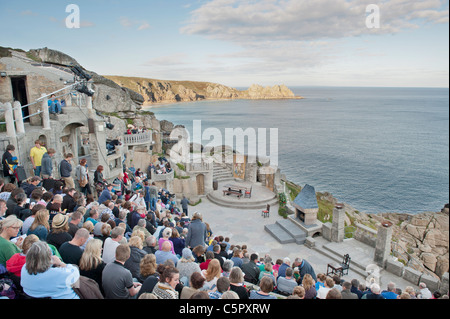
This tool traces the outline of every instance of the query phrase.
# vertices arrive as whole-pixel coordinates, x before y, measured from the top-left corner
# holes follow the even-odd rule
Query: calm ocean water
[[[406,213],[418,213],[426,211],[439,211],[449,200],[449,89],[411,88],[357,88],[299,87],[292,88],[295,94],[303,96],[305,100],[262,100],[206,101],[176,104],[152,108],[157,118],[186,126],[191,134],[194,120],[201,120],[203,130],[209,127],[219,128],[224,136],[226,128],[279,128],[279,166],[288,179],[302,186],[309,184],[315,187],[317,191],[332,193],[338,200],[348,203],[356,209],[369,213],[393,212]],[[202,143],[207,144],[211,140],[207,140]]]

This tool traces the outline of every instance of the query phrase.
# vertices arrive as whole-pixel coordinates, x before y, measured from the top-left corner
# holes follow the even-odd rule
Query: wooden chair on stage
[[[252,188],[252,186],[248,191],[248,188],[245,192],[244,198],[251,198]]]
[[[264,209],[262,212],[262,216],[265,217],[263,218],[270,217],[270,206],[268,203],[265,211]]]

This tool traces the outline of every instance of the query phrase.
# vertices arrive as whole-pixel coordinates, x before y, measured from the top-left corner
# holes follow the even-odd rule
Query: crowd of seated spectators
[[[244,244],[231,242],[230,238],[214,234],[200,212],[194,212],[190,217],[187,211],[179,210],[173,194],[164,189],[157,189],[156,203],[151,203],[146,195],[154,184],[135,171],[134,182],[122,189],[106,183],[98,199],[74,189],[63,188],[61,194],[55,194],[37,185],[28,195],[24,188],[0,182],[0,284],[1,298],[100,299],[273,299],[281,298],[296,299],[429,299],[448,298],[448,294],[442,295],[438,292],[430,292],[423,282],[418,289],[407,287],[402,291],[392,282],[383,290],[376,282],[367,287],[356,279],[349,281],[316,272],[308,261],[299,257],[292,261],[288,258],[274,259],[269,255],[260,256]]]

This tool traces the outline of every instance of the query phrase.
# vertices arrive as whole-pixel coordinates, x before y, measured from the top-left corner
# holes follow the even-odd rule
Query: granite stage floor
[[[281,244],[264,229],[265,225],[274,223],[283,218],[278,215],[278,204],[271,205],[271,213],[269,218],[265,218],[261,216],[261,209],[232,208],[220,206],[214,203],[207,198],[203,198],[201,203],[194,207],[189,208],[190,217],[196,211],[200,212],[203,216],[203,221],[209,224],[215,236],[221,235],[225,237],[229,237],[232,244],[246,244],[251,252],[255,252],[262,256],[268,253],[274,260],[289,257],[292,261],[298,257],[306,259],[314,268],[317,273],[326,273],[328,263],[333,261],[330,257],[330,251],[343,252],[350,252],[351,258],[363,268],[372,263],[374,251],[373,248],[355,240],[346,240],[342,243],[331,243],[321,237],[316,237],[316,249],[311,249],[303,245],[299,245],[295,243]],[[385,289],[388,282],[392,281],[397,284],[397,287],[403,289],[407,286],[411,286],[416,287],[402,278],[394,275],[382,269],[380,276],[380,283],[382,288]],[[356,278],[361,282],[365,282],[367,276],[364,270],[356,271],[350,269],[349,273],[342,279],[349,280]]]

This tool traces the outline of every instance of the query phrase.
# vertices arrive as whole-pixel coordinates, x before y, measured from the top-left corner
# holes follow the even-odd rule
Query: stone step
[[[279,224],[275,223],[275,224],[264,225],[264,229],[274,237],[278,242],[282,244],[295,243],[295,239],[280,226]]]
[[[218,173],[214,172],[213,174],[213,178],[218,177],[216,178],[223,177],[227,177],[231,176],[232,178],[233,174],[230,172],[222,172]]]
[[[277,224],[290,235],[292,236],[297,244],[304,244],[306,240],[307,234],[307,233],[289,219],[283,219],[278,221],[277,220]]]
[[[326,250],[335,255],[339,262],[342,262],[343,256],[348,253],[351,258],[351,263],[349,263],[355,267],[355,268],[359,268],[360,270],[365,272],[367,266],[371,264],[375,264],[376,263],[372,260],[368,259],[367,257],[363,257],[359,254],[358,254],[356,250],[350,251],[344,251],[340,249],[339,248],[340,244],[339,246],[337,243],[330,243],[322,246],[324,250]],[[346,239],[343,241],[354,241],[354,239]]]
[[[344,254],[341,252],[336,250],[333,245],[326,244],[324,245],[315,247],[312,249],[329,258],[330,258],[330,263],[342,263]],[[351,256],[350,267],[350,272],[353,272],[361,276],[366,277],[369,275],[366,271],[366,265],[364,265],[358,260],[354,254],[352,258],[352,252],[346,252]]]

